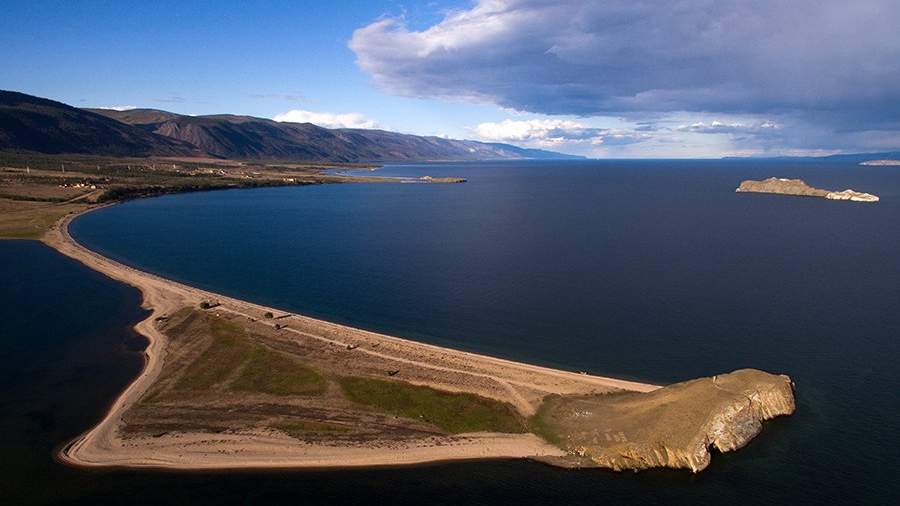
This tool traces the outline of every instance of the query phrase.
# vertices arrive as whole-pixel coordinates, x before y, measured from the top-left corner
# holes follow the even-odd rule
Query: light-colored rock
[[[557,439],[557,443],[571,454],[574,466],[595,466],[621,470],[639,470],[657,467],[682,468],[697,472],[707,467],[711,459],[710,447],[725,453],[743,447],[761,431],[763,420],[793,413],[795,408],[792,383],[789,377],[745,368],[728,374],[677,383],[649,393],[629,393],[572,398],[562,397],[548,399],[539,414],[540,420]]]
[[[879,202],[879,197],[868,193],[858,192],[851,189],[847,189],[839,192],[829,192],[825,198],[832,200],[847,200],[861,202]]]
[[[800,179],[791,179],[771,177],[761,181],[747,180],[743,181],[735,191],[737,192],[768,193],[803,196],[810,196],[823,197],[827,195],[828,190],[818,189],[810,186],[804,181]]]

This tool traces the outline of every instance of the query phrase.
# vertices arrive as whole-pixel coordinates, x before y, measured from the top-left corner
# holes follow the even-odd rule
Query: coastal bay
[[[580,505],[585,504],[744,505],[900,504],[897,458],[900,453],[900,170],[900,72],[900,1],[627,2],[506,0],[311,2],[7,2],[0,51],[7,63],[0,89],[0,499],[15,506],[174,505]]]
[[[734,291],[744,309],[753,308],[742,332],[728,332],[716,325],[713,317],[740,321],[740,315],[727,313],[723,306],[713,311],[690,311],[691,306],[710,309],[699,299],[682,296],[673,299],[694,321],[691,333],[675,334],[680,327],[670,311],[657,312],[652,319],[630,321],[627,328],[609,329],[608,317],[599,312],[593,326],[625,339],[607,339],[594,333],[595,346],[580,346],[578,320],[570,319],[570,331],[555,340],[555,347],[545,347],[538,331],[532,340],[503,337],[510,345],[497,355],[522,360],[529,352],[569,369],[608,372],[661,384],[744,365],[789,372],[798,385],[798,412],[791,417],[771,421],[759,437],[739,452],[715,455],[701,482],[688,480],[686,473],[650,472],[634,476],[597,472],[562,473],[541,465],[518,461],[451,463],[421,468],[289,473],[161,474],[147,470],[137,473],[86,474],[63,467],[53,474],[60,485],[78,482],[86,501],[112,498],[118,491],[142,494],[143,499],[166,503],[175,500],[229,502],[237,500],[283,500],[303,493],[314,502],[327,501],[338,504],[391,496],[396,503],[430,502],[443,503],[514,498],[524,504],[566,499],[577,502],[594,501],[600,488],[612,500],[627,500],[638,494],[649,499],[688,504],[701,498],[720,500],[724,497],[738,504],[752,504],[762,500],[790,500],[799,503],[846,497],[876,502],[887,501],[895,494],[876,464],[888,461],[889,440],[876,443],[870,428],[878,426],[892,434],[890,413],[894,408],[891,399],[878,397],[874,382],[883,385],[895,385],[896,377],[884,360],[893,353],[886,331],[894,326],[891,319],[892,267],[872,260],[852,262],[853,270],[831,272],[835,280],[843,280],[842,288],[803,290],[802,279],[827,269],[828,262],[793,263],[785,266],[744,262],[741,267],[757,273],[764,265],[786,301],[812,298],[817,305],[788,305],[783,316],[770,304],[755,300],[754,291]],[[311,298],[293,295],[294,304],[279,303],[248,290],[254,283],[231,284],[220,277],[229,270],[213,252],[219,245],[212,243],[204,249],[205,237],[191,243],[204,262],[196,275],[185,268],[184,255],[156,229],[177,240],[181,232],[159,221],[165,216],[183,221],[186,215],[208,227],[215,225],[205,215],[223,215],[218,203],[240,207],[245,195],[264,201],[272,196],[305,195],[312,189],[312,196],[289,201],[308,206],[303,215],[313,222],[334,213],[322,201],[332,201],[342,195],[359,204],[360,213],[370,213],[373,208],[358,201],[365,193],[380,201],[380,195],[394,199],[410,190],[404,205],[417,205],[408,198],[425,191],[425,202],[447,211],[444,192],[458,192],[450,187],[409,187],[393,185],[362,187],[314,187],[301,190],[254,190],[247,192],[204,193],[136,202],[91,213],[76,222],[76,235],[105,253],[158,273],[257,301],[294,312],[308,311]],[[878,187],[883,199],[880,207],[856,206],[836,208],[819,200],[767,199],[742,199],[725,191],[743,177],[775,172],[814,180],[803,168],[782,167],[776,172],[770,167],[752,168],[720,164],[712,172],[681,167],[677,175],[670,171],[670,161],[655,174],[664,179],[659,186],[645,187],[628,216],[639,216],[643,232],[658,234],[645,217],[632,211],[655,200],[661,210],[666,208],[665,188],[675,184],[723,196],[682,210],[680,217],[701,217],[708,208],[728,213],[729,219],[709,222],[703,234],[712,234],[711,240],[742,243],[735,251],[752,249],[764,261],[769,247],[789,250],[822,249],[816,240],[849,228],[864,238],[873,237],[875,249],[863,251],[849,242],[830,246],[843,256],[876,255],[892,247],[893,235],[884,235],[879,216],[890,214],[898,187],[890,177],[863,173],[870,187]],[[480,178],[470,168],[427,168],[426,174],[460,174],[475,184],[465,190],[505,195],[507,206],[518,201],[515,194],[528,201],[534,184],[512,188],[498,171],[485,171],[479,166]],[[414,294],[407,304],[419,299],[427,303],[411,283],[420,283],[425,273],[447,262],[431,255],[427,268],[406,279],[401,291],[384,290],[386,299],[378,301],[394,322],[404,322],[404,315],[391,310],[390,299],[402,293]],[[434,330],[431,335],[416,335],[417,339],[434,342],[434,334],[453,337],[460,347],[481,351],[474,342],[462,338],[472,334],[494,351],[503,348],[488,341],[490,333],[474,333],[474,321],[465,318],[466,334]],[[305,273],[310,288],[317,286],[310,268],[293,256],[284,266],[270,256],[280,280],[269,285],[287,289],[293,272]],[[625,162],[620,172],[607,168],[605,177],[617,183],[611,189],[634,183],[636,165]],[[568,180],[557,179],[558,183],[592,189],[584,194],[599,195],[587,183],[595,179],[572,167]],[[825,186],[836,186],[846,176],[841,169],[816,169]],[[379,320],[362,311],[361,316],[372,319],[365,327],[396,335],[412,335],[409,330],[383,328]],[[521,168],[519,176],[546,185],[545,170]],[[625,309],[634,305],[631,293],[617,288],[614,294]],[[672,340],[654,340],[652,353],[641,345],[654,335],[647,331],[659,325],[659,335]],[[315,244],[316,248],[346,269],[355,265]],[[416,167],[385,168],[386,175],[414,175]],[[718,225],[745,233],[745,239],[726,238]],[[440,323],[441,313],[419,306],[416,311],[425,312],[432,323]],[[361,301],[344,294],[338,298],[357,312]],[[380,280],[379,271],[366,264],[367,284]],[[744,222],[742,217],[763,222],[757,232],[751,225],[734,226],[733,221]],[[258,278],[262,263],[241,261]],[[527,318],[520,323],[519,332],[540,328]],[[867,336],[855,346],[847,349],[847,336]],[[864,287],[846,283],[851,277],[871,279]],[[483,277],[478,264],[466,258],[468,269]],[[656,288],[669,293],[667,278],[660,278]],[[144,255],[126,248],[130,243],[141,244]],[[716,294],[716,281],[706,278],[705,287]],[[504,311],[492,305],[492,318],[503,318]],[[408,492],[410,501],[396,497],[397,488]],[[675,248],[676,266],[688,265]],[[540,317],[553,320],[556,310],[546,310]],[[881,270],[881,277],[868,277],[869,268]],[[426,213],[421,220],[445,226]],[[723,281],[733,284],[740,279],[729,273]],[[110,223],[133,224],[112,231]],[[77,304],[70,299],[56,298],[59,304]],[[296,216],[297,209],[284,210],[284,216]],[[609,209],[625,205],[620,201],[612,200]],[[765,282],[759,295],[769,298]],[[528,292],[518,289],[519,304]],[[554,195],[552,188],[544,186],[544,195]],[[827,464],[843,458],[840,468]],[[154,259],[183,263],[155,264]],[[230,226],[242,227],[241,221],[230,220]],[[623,287],[607,274],[607,282]],[[332,313],[332,319],[345,320],[339,313]],[[133,227],[134,222],[147,224],[146,228]],[[180,207],[192,202],[186,214]],[[102,236],[119,245],[97,240]],[[459,193],[445,195],[458,201]],[[392,221],[393,226],[406,227],[402,222]],[[857,293],[854,297],[839,296],[848,292]],[[321,207],[323,215],[309,211]],[[306,234],[324,232],[315,228]],[[74,431],[89,429],[89,423]],[[37,271],[28,275],[39,280]],[[283,267],[297,265],[297,271]],[[438,291],[441,300],[448,295]],[[341,234],[352,233],[343,227]],[[187,491],[197,490],[201,497]]]

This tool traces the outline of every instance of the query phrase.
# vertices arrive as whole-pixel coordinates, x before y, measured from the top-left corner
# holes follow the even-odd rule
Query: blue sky
[[[683,0],[676,2],[485,0],[478,2],[329,1],[313,2],[5,2],[0,25],[0,86],[85,107],[153,107],[188,114],[234,113],[324,124],[385,128],[405,132],[500,141],[602,157],[647,156],[703,157],[742,154],[824,154],[843,151],[874,151],[900,148],[900,34],[900,1],[864,0],[851,4],[834,0],[759,1],[751,6],[736,0]]]

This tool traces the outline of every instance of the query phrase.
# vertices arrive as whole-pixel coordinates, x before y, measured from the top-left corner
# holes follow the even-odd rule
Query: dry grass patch
[[[209,331],[213,341],[196,360],[190,365],[185,373],[175,385],[175,390],[206,390],[225,381],[234,371],[249,359],[253,350],[253,346],[243,335],[243,329],[231,323],[219,320],[211,320],[209,324]]]
[[[230,385],[231,390],[259,392],[277,395],[320,395],[324,393],[327,385],[325,379],[313,369],[304,366],[292,359],[277,352],[255,345],[250,354],[249,359],[242,369],[239,375]]]
[[[17,239],[38,239],[62,217],[72,212],[83,210],[86,206],[82,204],[50,204],[43,202],[20,201],[4,199],[0,199],[0,238]]]

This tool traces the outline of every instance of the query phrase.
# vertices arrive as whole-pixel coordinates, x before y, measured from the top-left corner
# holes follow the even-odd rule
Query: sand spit
[[[122,393],[99,424],[66,446],[58,457],[67,464],[89,467],[123,466],[187,469],[341,467],[410,464],[459,459],[562,457],[566,452],[532,434],[483,433],[437,436],[411,441],[387,441],[352,447],[306,444],[277,433],[246,432],[227,434],[166,434],[158,437],[135,440],[122,438],[123,414],[138,401],[159,376],[167,351],[167,336],[157,328],[156,321],[184,307],[196,307],[203,301],[217,301],[216,309],[253,319],[261,319],[266,312],[282,315],[284,311],[231,298],[185,285],[137,270],[102,256],[78,244],[68,233],[68,225],[78,215],[68,215],[44,236],[44,242],[64,254],[114,279],[137,287],[144,294],[143,306],[153,312],[134,328],[149,339],[144,370]],[[659,386],[540,367],[406,340],[296,315],[291,315],[306,328],[320,329],[307,336],[328,341],[341,347],[363,342],[370,344],[363,352],[434,372],[434,386],[447,389],[439,380],[444,375],[472,377],[472,384],[492,383],[495,387],[475,391],[511,403],[525,416],[533,414],[545,396],[551,394],[567,395],[617,391],[650,392]],[[430,386],[429,381],[416,381]]]

